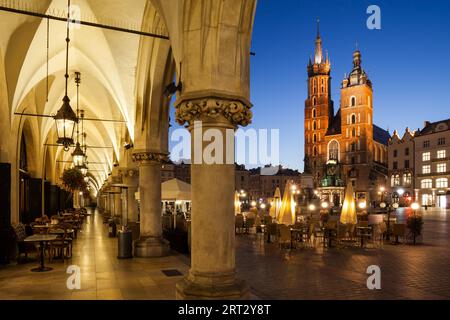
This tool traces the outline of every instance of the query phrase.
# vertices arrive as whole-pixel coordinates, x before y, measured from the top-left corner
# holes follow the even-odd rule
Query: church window
[[[316,111],[315,107],[312,111],[312,117],[315,118],[316,116]],[[315,97],[314,96],[313,101],[315,101]]]
[[[313,136],[313,142],[316,143],[317,141],[317,137],[315,133]]]
[[[313,130],[316,130],[317,128],[317,126],[316,121],[313,121]]]
[[[354,96],[353,95],[350,99],[350,106],[354,107],[355,105],[356,107],[356,97]]]
[[[356,116],[357,115],[353,114],[351,116],[351,122],[352,124],[356,124]]]
[[[316,97],[313,97],[312,100],[312,105],[315,106],[316,104]]]
[[[339,157],[339,143],[335,140],[333,140],[329,143],[328,148],[328,159],[337,161]]]

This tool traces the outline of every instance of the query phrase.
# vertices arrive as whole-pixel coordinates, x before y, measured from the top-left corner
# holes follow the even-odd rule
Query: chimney
[[[424,124],[424,128],[428,126],[429,124],[430,126],[430,121],[425,121]]]

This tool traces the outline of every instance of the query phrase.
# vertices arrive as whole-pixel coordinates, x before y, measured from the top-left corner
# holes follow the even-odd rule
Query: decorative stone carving
[[[233,126],[246,126],[251,123],[252,115],[251,106],[245,105],[242,101],[214,98],[206,98],[204,99],[199,99],[184,101],[176,106],[176,120],[180,125],[184,125],[186,123],[191,124],[196,120],[200,120],[200,116],[205,115],[211,118],[217,118],[220,114],[227,119]]]
[[[142,163],[143,162],[165,163],[169,160],[168,154],[163,153],[147,152],[137,152],[132,155],[132,157],[133,161]]]

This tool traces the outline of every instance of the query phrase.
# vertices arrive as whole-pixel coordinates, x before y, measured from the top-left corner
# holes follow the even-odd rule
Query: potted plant
[[[409,230],[413,237],[413,243],[415,246],[416,242],[416,237],[420,236],[422,232],[423,222],[423,221],[422,217],[417,215],[412,215],[414,216],[410,216],[407,220],[407,226]]]
[[[64,187],[69,191],[74,192],[78,190],[83,192],[83,193],[87,192],[87,185],[85,181],[84,182],[84,177],[80,170],[76,168],[73,168],[64,170],[61,179]]]

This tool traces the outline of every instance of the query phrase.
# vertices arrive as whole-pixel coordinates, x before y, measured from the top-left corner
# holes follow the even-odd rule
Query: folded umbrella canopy
[[[293,194],[292,189],[293,184],[290,180],[286,184],[282,202],[281,204],[280,213],[277,218],[278,223],[283,224],[290,225],[295,223],[295,211],[296,203],[295,203]]]
[[[235,215],[240,214],[241,212],[241,204],[238,192],[237,191],[235,192],[234,201]]]
[[[356,203],[355,203],[353,186],[351,182],[347,184],[344,201],[340,218],[340,222],[343,224],[356,224],[357,222]]]
[[[273,201],[272,201],[269,213],[272,218],[277,219],[278,216],[280,212],[281,204],[281,193],[279,187],[277,187],[274,194]]]

